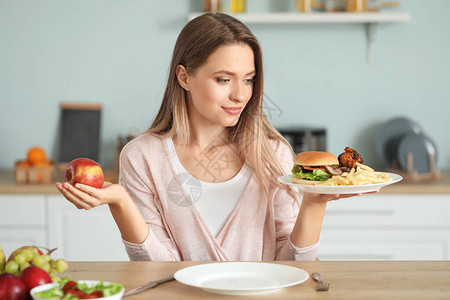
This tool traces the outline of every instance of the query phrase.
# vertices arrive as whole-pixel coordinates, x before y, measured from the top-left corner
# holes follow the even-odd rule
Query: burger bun
[[[292,181],[294,184],[307,185],[321,185],[321,184],[326,182],[327,181],[322,181],[312,180],[302,179],[293,177],[292,180]]]
[[[306,151],[300,153],[295,156],[293,161],[295,165],[310,166],[335,165],[339,165],[339,161],[337,157],[332,153],[320,151]]]

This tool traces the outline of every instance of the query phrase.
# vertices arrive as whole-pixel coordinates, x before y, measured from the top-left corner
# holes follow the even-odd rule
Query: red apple
[[[104,181],[104,175],[101,167],[98,163],[93,160],[86,158],[78,158],[73,160],[67,165],[65,175],[65,180],[73,185],[79,183],[91,186],[97,188],[102,188]]]
[[[27,296],[30,296],[29,293],[31,289],[37,286],[49,283],[52,283],[52,280],[49,274],[41,268],[33,266],[31,266],[22,271],[20,277],[25,285],[26,289]],[[32,297],[27,297],[30,298]]]
[[[0,274],[0,300],[26,300],[26,287],[23,281],[19,278],[14,275],[4,273],[6,274]]]

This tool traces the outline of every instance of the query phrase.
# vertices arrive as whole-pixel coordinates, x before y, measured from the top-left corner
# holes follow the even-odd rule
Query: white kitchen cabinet
[[[45,196],[41,195],[0,195],[0,244],[7,258],[11,252],[22,246],[29,245],[47,246],[46,221],[46,203]]]
[[[322,232],[321,242],[318,257],[322,260],[430,260],[444,260],[449,258],[449,251],[450,229],[401,229],[390,228],[386,229],[327,229]]]
[[[450,259],[450,195],[442,194],[429,195],[423,194],[400,195],[380,194],[375,194],[329,202],[322,229],[321,242],[318,255],[321,260],[445,260]]]
[[[374,194],[329,202],[325,216],[318,257],[323,260],[450,260],[450,194]],[[79,210],[60,195],[14,195],[2,194],[0,198],[0,244],[8,256],[15,248],[25,245],[35,245],[58,249],[53,255],[71,261],[106,261],[129,260],[122,242],[119,231],[106,205],[88,211]]]
[[[0,244],[7,257],[18,247],[26,245],[42,246],[49,248],[59,248],[53,255],[56,258],[63,258],[69,261],[112,261],[129,260],[121,239],[120,233],[107,206],[98,207],[89,211],[79,210],[62,196],[58,195],[43,195],[35,194],[27,195],[5,194],[0,196]]]
[[[46,208],[46,197],[43,195],[0,195],[0,226],[24,226],[32,228],[35,226],[45,226]]]
[[[47,239],[46,230],[43,228],[34,229],[28,228],[19,229],[0,226],[0,244],[5,255],[7,259],[12,252],[20,247],[28,245],[40,246],[47,247]]]
[[[92,209],[88,211],[84,210],[79,210],[62,196],[58,195],[50,195],[48,199],[49,216],[48,221],[48,230],[50,247],[59,247],[59,255],[70,261],[122,261],[129,260],[122,242],[120,233],[107,206],[103,205]]]

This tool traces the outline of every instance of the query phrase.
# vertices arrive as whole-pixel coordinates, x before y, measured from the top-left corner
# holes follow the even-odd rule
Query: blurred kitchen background
[[[442,260],[450,258],[450,142],[447,123],[450,115],[450,87],[448,76],[450,68],[450,0],[401,0],[399,6],[381,8],[380,13],[400,15],[401,22],[380,23],[372,27],[362,23],[282,23],[291,15],[284,15],[276,22],[247,23],[262,45],[265,71],[265,111],[272,123],[287,136],[297,152],[310,149],[326,150],[339,155],[347,145],[359,151],[368,165],[381,170],[390,170],[393,159],[407,167],[410,155],[414,153],[413,166],[422,166],[421,176],[408,172],[402,182],[383,188],[380,193],[330,202],[322,229],[319,256],[321,260],[402,260],[431,259]],[[179,32],[192,16],[203,10],[203,0],[158,1],[154,0],[0,0],[0,244],[6,255],[24,244],[58,248],[57,256],[69,261],[128,260],[120,235],[107,206],[101,206],[87,212],[77,209],[58,192],[53,183],[54,166],[39,167],[16,163],[26,159],[30,148],[37,145],[55,162],[68,161],[80,146],[91,150],[107,172],[114,179],[118,149],[130,139],[146,130],[157,113],[163,95],[172,50]],[[268,13],[267,19],[286,12],[299,15],[296,5],[304,9],[309,0],[247,0],[247,13]],[[323,0],[316,3],[350,3],[354,8],[364,2],[376,5],[392,0]],[[437,158],[437,172],[432,172],[429,157]],[[230,11],[230,0],[223,0],[221,9]],[[39,158],[41,150],[32,152]]]
[[[99,161],[106,168],[114,168],[118,137],[139,134],[148,128],[157,112],[162,98],[172,51],[177,36],[187,21],[190,13],[203,10],[203,0],[166,1],[146,0],[125,1],[87,0],[68,1],[54,0],[0,0],[0,169],[13,169],[15,160],[23,159],[31,146],[39,146],[46,150],[50,158],[56,158],[60,141],[60,102],[101,104],[100,142]],[[446,123],[450,115],[450,85],[448,81],[450,38],[450,0],[403,0],[398,7],[384,8],[385,13],[406,12],[411,16],[410,22],[382,23],[376,26],[375,39],[375,62],[368,63],[368,26],[360,23],[326,24],[247,24],[261,43],[263,49],[265,74],[266,113],[273,124],[280,129],[306,127],[326,133],[323,137],[326,149],[339,155],[347,145],[357,149],[364,157],[367,164],[377,168],[388,168],[386,161],[377,149],[377,141],[381,127],[392,118],[403,117],[417,122],[438,149],[437,167],[444,170],[450,168],[450,141]],[[247,12],[295,12],[295,0],[247,0]],[[223,10],[228,11],[227,1],[222,1]]]

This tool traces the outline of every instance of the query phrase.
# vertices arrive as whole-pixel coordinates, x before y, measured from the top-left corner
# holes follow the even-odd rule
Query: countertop
[[[0,194],[60,194],[54,184],[16,184],[14,180],[14,170],[0,170]],[[117,175],[112,171],[105,171],[105,181],[117,182]],[[64,177],[62,173],[56,171],[55,180],[56,181],[60,182],[64,181]]]
[[[442,177],[439,181],[430,180],[415,182],[406,180],[402,180],[401,182],[382,188],[380,192],[382,194],[450,194],[450,170],[441,171]],[[53,184],[25,184],[17,185],[14,181],[14,172],[11,170],[0,170],[0,194],[59,194],[59,192]],[[118,177],[112,172],[105,172],[106,181],[113,181]],[[56,174],[56,180],[61,181],[63,180],[61,174]]]
[[[310,278],[303,283],[281,289],[273,293],[256,296],[259,298],[270,299],[430,299],[450,299],[450,261],[326,261],[304,262],[270,262],[301,268],[309,274],[313,272],[319,272],[322,276],[324,281],[330,281],[330,289],[326,292],[316,292],[317,284]],[[207,262],[189,262],[69,262],[69,269],[64,273],[60,274],[60,277],[70,276],[74,280],[90,279],[122,283],[127,291],[149,281],[164,277],[186,267],[205,263]],[[149,299],[231,299],[230,296],[209,293],[198,288],[185,285],[176,281],[172,281],[126,298],[132,300]],[[249,296],[233,296],[232,299],[249,299]],[[257,297],[251,295],[252,300]]]

